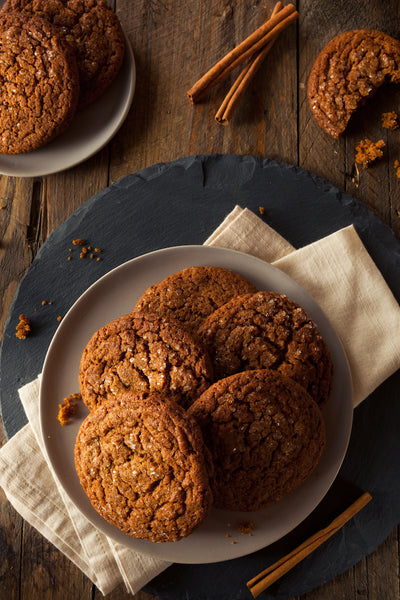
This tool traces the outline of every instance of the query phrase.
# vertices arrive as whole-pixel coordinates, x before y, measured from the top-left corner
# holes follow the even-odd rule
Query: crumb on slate
[[[29,320],[27,316],[23,314],[20,314],[19,319],[20,319],[18,324],[16,327],[16,337],[20,339],[26,339],[29,334],[30,334],[31,330],[31,325]]]

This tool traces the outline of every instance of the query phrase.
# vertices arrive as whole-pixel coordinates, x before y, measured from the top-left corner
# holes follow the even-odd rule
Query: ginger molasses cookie
[[[266,368],[270,368],[276,370],[300,383],[319,404],[323,404],[330,395],[332,380],[332,363],[328,349],[316,325],[302,307],[282,294],[263,291],[235,298],[211,314],[201,327],[198,333],[213,361],[215,378],[219,379],[244,370]]]
[[[76,55],[79,70],[80,82],[80,90],[79,108],[83,108],[101,96],[115,78],[122,64],[125,50],[125,42],[123,32],[118,18],[106,0],[7,0],[2,11],[13,12],[20,12],[31,15],[37,15],[46,19],[57,27]]]
[[[30,152],[42,146],[67,129],[71,122],[76,110],[79,94],[79,78],[75,57],[57,29],[45,20],[27,15],[0,13],[0,152],[6,154],[14,154]]]
[[[191,331],[196,331],[209,314],[235,296],[243,294],[256,292],[257,290],[253,284],[241,275],[225,268],[210,266],[198,266],[187,268],[177,273],[171,275],[155,285],[151,286],[138,301],[135,310],[147,310],[182,321]]]
[[[308,82],[308,99],[311,110],[318,124],[330,135],[334,138],[338,138],[345,130],[352,115],[361,104],[367,99],[385,82],[393,82],[398,83],[400,79],[400,42],[386,34],[375,30],[360,29],[342,33],[331,40],[318,56],[311,70]]]
[[[92,410],[109,395],[116,395],[126,390],[145,391],[156,391],[168,394],[185,407],[192,403],[210,384],[213,380],[212,364],[201,343],[178,323],[150,313],[136,314],[132,313],[118,318],[95,332],[84,350],[80,365],[79,381],[83,401]]]
[[[317,465],[326,442],[325,427],[320,409],[302,386],[276,372],[268,370],[244,371],[215,382],[187,411],[195,418],[201,427],[205,443],[211,453],[215,471],[210,479],[215,507],[231,510],[251,511],[263,508],[281,499],[294,490],[306,480]]]
[[[94,410],[83,422],[78,433],[75,448],[75,465],[81,484],[96,511],[126,534],[137,538],[160,542],[176,541],[190,534],[206,517],[210,508],[212,498],[207,471],[206,454],[200,429],[192,417],[181,407],[171,400],[158,394],[127,394],[109,400]]]

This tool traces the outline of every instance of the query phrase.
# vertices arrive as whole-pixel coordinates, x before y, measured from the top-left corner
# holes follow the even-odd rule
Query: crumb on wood
[[[394,166],[396,173],[397,178],[399,178],[400,180],[400,161],[395,159]]]
[[[76,414],[78,405],[77,406],[77,401],[81,400],[81,395],[77,393],[73,393],[66,397],[65,397],[63,401],[59,406],[58,420],[62,426],[66,425],[71,417]]]
[[[398,129],[399,125],[399,118],[398,114],[394,111],[390,111],[382,114],[382,125],[384,128],[393,130]]]
[[[31,332],[31,325],[29,320],[27,316],[23,314],[20,314],[19,319],[20,319],[18,324],[16,327],[16,337],[20,339],[26,339],[27,337]]]
[[[385,147],[385,142],[381,140],[374,142],[368,139],[366,139],[359,142],[358,146],[356,146],[356,155],[355,159],[356,163],[361,164],[365,170],[367,168],[375,161],[383,156],[383,152],[381,148]]]

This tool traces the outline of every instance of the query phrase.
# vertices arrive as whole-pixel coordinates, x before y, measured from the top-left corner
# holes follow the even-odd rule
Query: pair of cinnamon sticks
[[[233,113],[255,74],[272,47],[279,34],[298,18],[298,13],[292,3],[284,7],[283,3],[278,1],[269,19],[240,44],[219,61],[206,73],[201,77],[187,93],[189,100],[194,104],[216,85],[230,74],[236,68],[248,60],[246,65],[232,86],[215,116],[216,121],[221,124],[228,125]]]
[[[254,598],[264,591],[286,573],[310,554],[338,531],[367,504],[372,498],[368,492],[364,492],[359,498],[337,517],[326,527],[313,535],[291,552],[247,582],[247,586]]]

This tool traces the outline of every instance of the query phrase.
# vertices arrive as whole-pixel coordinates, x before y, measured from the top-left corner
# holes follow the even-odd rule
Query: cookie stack
[[[125,42],[123,32],[117,16],[105,0],[6,0],[0,15],[0,152],[6,154],[26,153],[42,147],[68,128],[77,110],[84,108],[100,97],[114,80],[122,64],[125,50]]]
[[[316,467],[326,442],[321,406],[329,399],[332,382],[332,363],[328,349],[315,324],[300,306],[282,294],[258,290],[240,274],[222,268],[206,266],[189,268],[172,275],[145,291],[131,314],[122,316],[94,333],[83,352],[79,377],[82,398],[90,410],[78,433],[75,451],[75,464],[80,481],[94,508],[106,519],[131,536],[154,541],[175,541],[190,534],[206,518],[212,505],[227,510],[256,511],[278,501],[301,485]]]

